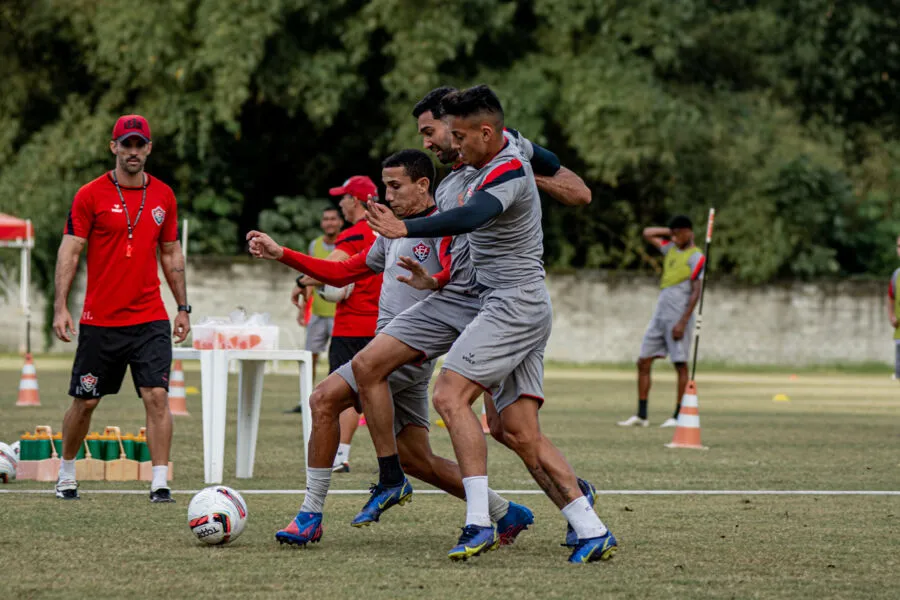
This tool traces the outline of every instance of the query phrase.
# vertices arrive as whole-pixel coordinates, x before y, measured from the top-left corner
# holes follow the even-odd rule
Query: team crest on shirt
[[[80,382],[82,389],[86,392],[91,392],[95,390],[99,378],[95,376],[90,373],[80,376]]]
[[[431,250],[427,245],[420,241],[417,245],[412,248],[413,253],[419,262],[424,262],[429,257]]]
[[[152,215],[154,220],[158,226],[161,226],[165,220],[166,212],[162,207],[158,206],[152,210]]]

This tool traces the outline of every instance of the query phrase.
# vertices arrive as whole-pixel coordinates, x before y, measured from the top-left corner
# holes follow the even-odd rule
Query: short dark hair
[[[413,118],[417,118],[424,113],[430,111],[434,118],[440,118],[442,114],[441,109],[441,101],[447,94],[458,91],[457,89],[449,86],[442,86],[429,91],[414,107],[412,113]]]
[[[412,149],[405,149],[388,156],[382,163],[382,168],[403,167],[406,173],[414,183],[423,177],[428,179],[430,191],[435,180],[435,168],[433,163],[429,156],[420,150]]]
[[[342,218],[340,211],[337,207],[333,206],[328,206],[322,209],[322,211],[323,215],[328,212],[335,212],[339,215],[338,216]]]
[[[670,221],[668,226],[670,230],[681,229],[693,229],[693,225],[691,220],[688,216],[682,215],[675,215]]]
[[[486,85],[480,84],[464,90],[452,92],[444,96],[441,101],[441,110],[443,114],[455,116],[466,117],[482,113],[490,114],[497,120],[497,124],[502,127],[504,115],[501,103],[496,94]]]

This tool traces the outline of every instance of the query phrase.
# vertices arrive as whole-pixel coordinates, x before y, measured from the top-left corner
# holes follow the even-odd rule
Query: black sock
[[[639,418],[647,420],[647,413],[648,399],[639,399],[638,404],[638,412],[637,414]]]
[[[404,474],[397,454],[384,457],[378,457],[379,471],[379,483],[385,487],[394,487],[399,485],[403,482]]]
[[[673,416],[673,418],[677,420],[678,416],[679,416],[680,408],[681,408],[680,404],[676,406]]]

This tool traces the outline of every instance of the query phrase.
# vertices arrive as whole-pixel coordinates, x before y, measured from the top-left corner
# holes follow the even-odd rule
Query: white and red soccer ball
[[[188,523],[191,530],[198,539],[206,544],[215,545],[225,544],[235,540],[241,533],[246,525],[247,517],[247,509],[246,504],[240,494],[227,486],[217,485],[203,489],[192,498],[188,508]]]

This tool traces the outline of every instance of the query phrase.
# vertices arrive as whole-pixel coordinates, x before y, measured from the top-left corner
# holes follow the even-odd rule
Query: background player
[[[55,277],[54,333],[61,341],[70,342],[75,332],[67,301],[82,250],[87,246],[87,285],[69,393],[74,399],[63,420],[63,450],[56,490],[57,498],[78,499],[74,461],[88,431],[93,412],[102,397],[119,392],[126,368],[130,366],[134,388],[145,404],[148,443],[152,461],[151,502],[174,502],[166,481],[172,434],[172,421],[168,403],[169,372],[172,360],[172,335],[167,313],[159,291],[157,251],[169,286],[179,307],[174,324],[174,342],[184,341],[190,330],[183,254],[178,238],[176,198],[171,188],[143,170],[152,148],[150,126],[143,116],[129,115],[118,118],[108,147],[117,160],[115,168],[82,187],[75,196],[58,253]]]
[[[651,367],[654,360],[669,355],[677,374],[676,395],[676,406],[673,416],[662,423],[661,427],[676,427],[681,400],[688,380],[687,364],[694,325],[693,312],[700,295],[705,258],[700,250],[695,246],[691,220],[687,216],[679,215],[672,218],[668,227],[647,227],[642,235],[664,255],[663,271],[660,284],[661,290],[656,307],[643,339],[637,364],[638,376],[638,413],[626,420],[619,422],[620,426],[648,426],[647,406],[651,382]]]
[[[900,314],[900,306],[898,306],[897,291],[898,277],[900,277],[900,267],[894,271],[889,284],[888,299],[887,304],[888,308],[889,322],[894,330],[895,352],[895,379],[900,379],[900,322],[898,322],[898,314]],[[900,255],[900,236],[896,241],[898,257]]]

